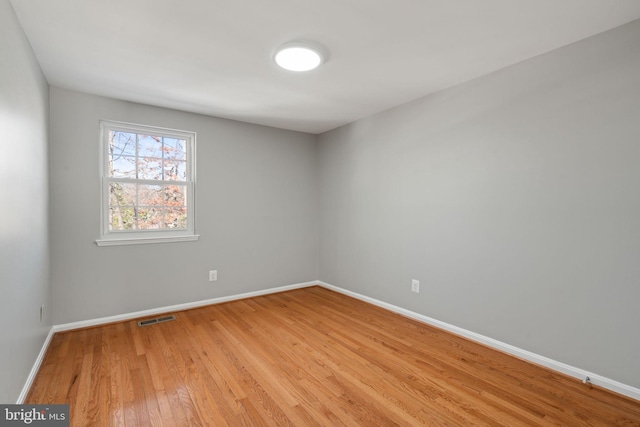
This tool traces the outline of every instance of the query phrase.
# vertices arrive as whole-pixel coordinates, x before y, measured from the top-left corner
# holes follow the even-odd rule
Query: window
[[[96,242],[99,246],[177,241],[197,240],[194,223],[195,217],[194,200],[195,188],[195,133],[117,122],[101,121],[101,177],[102,181],[101,236]]]

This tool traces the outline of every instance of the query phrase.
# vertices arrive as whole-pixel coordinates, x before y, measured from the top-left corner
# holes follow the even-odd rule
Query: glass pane
[[[115,156],[109,158],[109,176],[119,178],[136,178],[136,167],[135,157],[127,156]]]
[[[109,131],[109,140],[110,144],[109,149],[109,155],[113,155],[116,158],[123,155],[135,156],[136,142],[136,133],[131,133],[119,131]]]
[[[186,208],[166,208],[164,218],[165,228],[172,229],[187,229],[187,212]]]
[[[139,185],[138,206],[156,206],[161,207],[163,202],[162,191],[162,186],[158,185]]]
[[[140,158],[138,160],[138,179],[162,180],[162,161],[158,159]]]
[[[164,180],[175,181],[186,181],[186,161],[170,160],[165,160],[164,165]]]
[[[162,158],[162,138],[157,136],[149,135],[138,135],[138,157],[151,157]]]
[[[131,230],[135,228],[135,210],[133,206],[121,206],[119,207],[109,207],[109,230]]]
[[[166,185],[164,192],[164,202],[165,206],[172,207],[179,207],[181,208],[186,206],[186,186],[180,185]]]
[[[138,208],[138,229],[160,229],[162,226],[162,208],[149,207],[151,208]]]
[[[169,159],[186,160],[186,141],[184,140],[172,138],[164,138],[164,145],[165,159]]]
[[[113,207],[122,206],[136,206],[136,184],[111,182],[109,185],[109,206],[115,206]]]

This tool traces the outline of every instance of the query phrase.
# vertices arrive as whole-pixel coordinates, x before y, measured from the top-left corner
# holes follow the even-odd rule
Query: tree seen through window
[[[109,178],[108,189],[108,225],[110,231],[155,230],[168,229],[178,230],[187,228],[187,159],[186,155],[187,145],[186,140],[167,136],[141,134],[128,131],[108,130],[108,174]]]

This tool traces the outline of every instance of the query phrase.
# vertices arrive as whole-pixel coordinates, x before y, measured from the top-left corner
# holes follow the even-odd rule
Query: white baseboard
[[[53,335],[57,332],[95,326],[175,311],[179,311],[236,300],[275,293],[317,285],[352,297],[424,323],[428,324],[520,358],[581,380],[588,376],[593,384],[640,401],[640,389],[619,382],[554,360],[476,333],[411,311],[403,308],[320,281],[312,281],[240,294],[163,307],[84,321],[74,322],[52,326],[19,397],[17,403],[23,402],[36,376]]]
[[[37,374],[43,360],[46,352],[55,332],[52,326],[44,342],[33,366],[30,372],[26,382],[17,400],[16,404],[22,404],[26,397]]]
[[[56,333],[57,332],[83,328],[111,323],[125,321],[137,318],[166,313],[174,311],[179,311],[236,300],[275,293],[317,285],[318,281],[312,281],[262,290],[227,296],[192,302],[157,308],[94,319],[63,324],[52,326]]]
[[[589,377],[591,383],[598,386],[640,401],[640,389],[630,386],[594,373],[586,371],[546,357],[531,352],[456,326],[419,314],[391,304],[344,289],[324,282],[319,282],[320,286],[358,299],[410,318],[436,327],[520,358],[581,380]]]

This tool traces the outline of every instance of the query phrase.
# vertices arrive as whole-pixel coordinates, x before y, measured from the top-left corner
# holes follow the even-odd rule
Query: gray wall
[[[52,274],[54,294],[54,323],[58,324],[125,313],[315,280],[318,275],[318,227],[317,150],[315,136],[153,107],[52,88],[51,92]],[[201,235],[200,241],[129,246],[97,247],[94,241],[99,237],[100,199],[99,165],[99,119],[116,120],[197,132],[196,232]],[[218,282],[208,282],[209,269],[218,269]]]
[[[640,388],[640,188],[640,20],[630,24],[319,136],[321,211],[320,279],[325,282],[367,295],[616,380]],[[421,280],[421,293],[410,293],[410,279]]]
[[[42,74],[8,0],[0,0],[0,181],[2,185],[0,216],[0,322],[3,326],[0,331],[0,403],[15,403],[41,348],[51,324],[51,299],[49,271],[48,170],[48,85]],[[40,323],[40,307],[45,304],[45,318]]]

